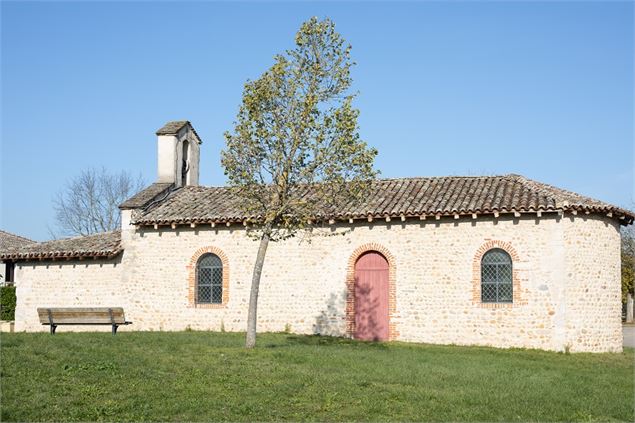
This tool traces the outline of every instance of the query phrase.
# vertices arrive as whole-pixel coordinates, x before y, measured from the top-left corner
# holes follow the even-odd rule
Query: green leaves
[[[16,290],[15,286],[2,286],[0,289],[0,320],[5,320],[10,321],[14,320],[15,316],[16,298]]]
[[[635,230],[631,227],[623,227],[621,235],[621,270],[622,292],[622,301],[625,302],[628,292],[633,293],[635,285]]]
[[[377,173],[372,166],[377,152],[360,139],[357,120],[360,112],[352,106],[354,95],[348,92],[351,85],[350,69],[353,64],[350,57],[351,46],[335,31],[335,24],[329,19],[319,20],[314,17],[303,23],[295,38],[295,48],[274,57],[274,64],[256,80],[246,82],[234,130],[225,133],[226,147],[221,156],[221,161],[230,185],[234,187],[242,200],[243,212],[253,216],[251,230],[257,234],[263,228],[272,228],[272,240],[285,239],[303,228],[308,220],[326,219],[344,206],[361,199]]]

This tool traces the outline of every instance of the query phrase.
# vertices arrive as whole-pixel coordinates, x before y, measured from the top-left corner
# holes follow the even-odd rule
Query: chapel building
[[[620,261],[620,226],[633,223],[633,212],[514,174],[499,176],[380,179],[373,183],[370,195],[360,204],[343,206],[331,216],[316,218],[311,238],[301,236],[269,244],[262,275],[258,311],[258,330],[342,336],[368,340],[534,348],[558,351],[618,352],[622,350]],[[122,307],[133,324],[120,330],[178,331],[187,329],[245,331],[252,271],[259,243],[245,235],[251,217],[242,215],[230,188],[198,186],[201,139],[188,121],[174,121],[158,130],[158,181],[121,204],[122,228],[116,231],[28,245],[0,253],[0,260],[14,262],[17,299],[15,322],[16,331],[45,331],[38,318],[37,307]],[[100,330],[80,326],[63,330]]]

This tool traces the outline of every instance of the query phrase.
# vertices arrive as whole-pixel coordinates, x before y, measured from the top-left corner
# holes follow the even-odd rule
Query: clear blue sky
[[[201,183],[220,186],[225,180],[219,161],[224,131],[232,128],[245,80],[256,78],[271,65],[273,55],[293,46],[294,34],[302,22],[311,16],[330,17],[353,47],[352,54],[358,64],[353,73],[363,138],[380,151],[376,164],[385,177],[517,173],[626,207],[633,202],[634,111],[633,2],[343,2],[136,2],[1,2],[2,93],[1,228],[41,241],[48,237],[47,225],[54,225],[51,196],[83,168],[90,166],[141,173],[149,184],[156,178],[156,142],[154,132],[167,120],[190,119],[202,138]]]

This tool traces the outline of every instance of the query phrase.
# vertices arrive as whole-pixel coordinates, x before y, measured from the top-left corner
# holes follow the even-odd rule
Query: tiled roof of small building
[[[0,253],[22,247],[31,244],[35,243],[35,241],[28,239],[24,237],[0,230]]]
[[[202,143],[201,139],[189,121],[185,120],[181,121],[172,121],[168,122],[162,127],[156,131],[156,135],[177,135],[179,131],[187,125],[189,125],[190,129],[196,136],[200,144]]]
[[[154,183],[136,194],[119,205],[119,209],[133,209],[143,207],[155,200],[160,200],[162,196],[167,194],[167,192],[173,187],[173,183]]]
[[[114,256],[122,251],[121,242],[121,235],[120,231],[107,232],[84,236],[75,237],[25,245],[19,248],[6,251],[0,251],[0,259],[11,259],[15,260],[34,259],[84,258],[87,257],[102,257],[106,258]]]
[[[174,135],[186,125],[190,122],[184,119],[183,121],[169,121],[162,127],[156,131],[156,135]]]
[[[396,217],[414,217],[481,214],[564,211],[580,211],[592,213],[610,213],[624,224],[631,223],[634,217],[631,212],[597,200],[528,179],[519,175],[510,174],[501,176],[469,177],[446,177],[383,179],[374,181],[371,192],[363,203],[355,205],[345,204],[331,216],[315,216],[324,219],[352,219]],[[239,222],[258,217],[241,215],[235,196],[228,187],[188,186],[174,191],[162,202],[136,216],[133,223],[138,225],[225,222]]]

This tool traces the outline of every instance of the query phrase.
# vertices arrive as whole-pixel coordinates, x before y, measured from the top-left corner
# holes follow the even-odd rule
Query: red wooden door
[[[354,294],[355,306],[355,339],[381,341],[388,340],[389,330],[388,296],[389,266],[387,260],[378,252],[370,251],[362,255],[355,264],[355,287]]]

